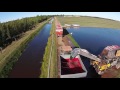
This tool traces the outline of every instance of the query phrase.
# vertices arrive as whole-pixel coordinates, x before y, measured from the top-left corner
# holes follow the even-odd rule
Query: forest
[[[26,31],[31,30],[34,28],[35,28],[35,27],[37,24],[42,22],[46,20],[52,16],[41,16],[37,15],[36,17],[29,17],[15,20],[2,23],[0,23],[0,49],[4,49],[5,47],[9,45],[14,41],[18,40]]]

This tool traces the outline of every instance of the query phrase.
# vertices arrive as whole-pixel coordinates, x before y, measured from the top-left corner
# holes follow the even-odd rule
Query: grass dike
[[[50,33],[50,36],[49,36],[47,44],[45,50],[43,58],[43,60],[41,68],[41,73],[39,77],[40,78],[48,78],[46,77],[53,78],[57,78],[57,40],[56,42],[57,38],[56,40],[55,26],[55,21],[53,21]]]
[[[79,44],[77,43],[71,34],[68,34],[67,36],[70,40],[74,46],[80,48]]]
[[[63,28],[63,37],[66,37],[67,41],[66,41],[67,43],[70,39],[70,41],[73,45],[75,47],[81,48],[80,47],[78,43],[77,43],[73,37],[67,30],[68,29]]]

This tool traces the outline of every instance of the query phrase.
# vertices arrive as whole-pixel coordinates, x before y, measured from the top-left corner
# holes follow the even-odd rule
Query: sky
[[[0,22],[5,22],[17,19],[21,19],[21,18],[34,16],[41,15],[62,15],[60,14],[69,15],[75,15],[88,16],[92,16],[106,18],[115,20],[120,21],[120,12],[0,12]]]

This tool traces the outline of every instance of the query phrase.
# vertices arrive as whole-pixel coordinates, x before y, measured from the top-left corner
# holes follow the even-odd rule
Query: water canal
[[[40,74],[40,70],[42,63],[42,61],[46,45],[48,40],[49,34],[50,34],[51,24],[46,24],[35,38],[30,42],[25,50],[22,54],[20,58],[19,58],[17,62],[13,68],[14,69],[10,72],[9,77],[10,78],[38,78]]]

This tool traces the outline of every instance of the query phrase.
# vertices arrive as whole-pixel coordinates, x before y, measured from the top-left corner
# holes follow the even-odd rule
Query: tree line
[[[26,31],[31,30],[39,23],[40,23],[46,20],[52,16],[37,16],[35,17],[31,17],[19,19],[11,21],[6,22],[4,23],[0,23],[0,48],[4,48],[8,45],[12,43],[12,41],[14,41],[20,38]]]

